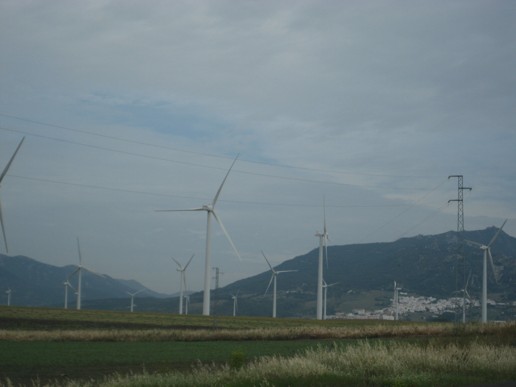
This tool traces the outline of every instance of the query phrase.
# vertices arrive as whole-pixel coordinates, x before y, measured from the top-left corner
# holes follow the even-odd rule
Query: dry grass
[[[231,340],[287,340],[310,339],[349,339],[372,338],[387,338],[425,336],[431,337],[446,336],[496,335],[516,337],[516,322],[502,324],[470,324],[463,326],[447,324],[372,325],[348,327],[309,327],[305,326],[282,328],[227,329],[214,330],[208,329],[191,330],[187,329],[156,329],[136,330],[132,329],[64,330],[22,330],[18,331],[0,330],[0,340],[21,341],[208,341]]]
[[[320,347],[292,357],[267,357],[259,359],[239,369],[233,369],[229,367],[200,366],[189,373],[177,373],[162,375],[135,375],[128,377],[117,376],[98,384],[107,387],[130,386],[229,386],[324,385],[331,384],[364,386],[369,385],[404,386],[459,385],[506,380],[516,380],[516,348],[507,346],[494,346],[472,343],[467,346],[449,345],[425,346],[396,343],[385,344],[360,341],[356,345],[342,347],[336,346],[331,349]],[[67,386],[88,386],[92,384],[71,383]]]

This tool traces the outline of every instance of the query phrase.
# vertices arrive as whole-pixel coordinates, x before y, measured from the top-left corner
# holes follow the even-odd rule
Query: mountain
[[[376,294],[376,299],[370,301],[372,305],[384,306],[390,303],[394,281],[401,285],[405,293],[442,298],[450,298],[463,288],[466,278],[471,274],[468,289],[470,294],[478,300],[482,284],[482,268],[483,252],[478,247],[468,244],[467,240],[487,244],[498,230],[495,226],[484,230],[468,231],[460,234],[451,231],[442,234],[426,236],[420,235],[386,243],[355,244],[340,246],[328,246],[329,261],[324,266],[324,278],[327,283],[338,283],[328,291],[328,302],[329,312],[341,309],[350,309],[354,306],[350,295],[362,293]],[[276,270],[297,270],[297,272],[280,274],[278,278],[278,309],[281,302],[283,312],[292,315],[314,314],[317,276],[318,247],[306,254],[286,261],[275,267]],[[495,282],[490,267],[488,268],[489,278],[488,287],[489,297],[501,301],[516,301],[516,239],[502,231],[491,248],[499,282]],[[221,303],[221,309],[231,309],[230,295],[240,291],[239,307],[244,308],[242,300],[253,295],[253,302],[249,301],[250,308],[242,309],[243,314],[263,309],[255,303],[259,298],[267,302],[267,315],[270,310],[271,296],[264,296],[264,292],[270,279],[270,271],[266,271],[258,275],[235,282],[214,292],[214,297],[228,302]]]
[[[466,240],[487,244],[498,230],[494,226],[483,230],[469,231],[460,234],[452,231],[436,235],[421,235],[384,243],[354,244],[328,247],[329,260],[324,266],[324,277],[327,283],[338,283],[328,290],[328,313],[345,312],[360,308],[382,308],[391,304],[393,282],[396,281],[408,294],[440,298],[450,298],[463,288],[466,278],[470,275],[469,294],[479,300],[482,283],[482,252],[478,247],[468,244]],[[0,255],[0,285],[13,289],[13,304],[32,306],[62,306],[64,290],[63,282],[76,266],[54,267],[23,256],[11,257]],[[315,316],[318,247],[306,254],[290,259],[276,266],[276,270],[297,270],[278,275],[278,317],[293,316]],[[231,315],[233,306],[232,295],[238,291],[239,315],[267,316],[271,314],[272,304],[272,293],[264,294],[271,275],[264,260],[264,272],[212,291],[212,315]],[[90,309],[104,309],[127,310],[128,302],[127,291],[133,292],[145,287],[135,281],[120,280],[105,276],[100,276],[83,271],[83,307]],[[489,266],[488,297],[497,301],[516,301],[516,239],[502,231],[491,249],[498,276],[496,283]],[[176,313],[178,306],[177,295],[164,296],[148,289],[138,295],[137,310],[159,311]],[[202,310],[202,292],[190,295],[189,313],[200,314]],[[70,296],[70,307],[74,307],[74,297]]]
[[[62,306],[64,299],[64,281],[78,267],[72,265],[58,267],[40,262],[24,256],[18,256],[12,257],[0,254],[0,283],[5,289],[12,288],[12,303],[21,306]],[[165,296],[146,288],[135,280],[119,280],[106,275],[99,276],[84,269],[82,276],[82,295],[83,301],[106,298],[128,298],[127,293],[145,289],[142,295],[154,297],[162,297]],[[75,300],[74,291],[69,291],[69,307],[75,307]],[[3,295],[4,289],[1,289]]]

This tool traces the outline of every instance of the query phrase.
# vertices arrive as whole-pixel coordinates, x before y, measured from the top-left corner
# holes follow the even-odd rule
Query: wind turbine
[[[73,290],[75,290],[72,286],[68,279],[63,283],[63,284],[65,288],[64,299],[64,309],[68,309],[68,289],[70,288]]]
[[[185,315],[188,315],[188,308],[190,300],[190,296],[188,295],[186,295],[185,298]]]
[[[0,186],[3,179],[7,173],[10,167],[10,166],[14,159],[23,142],[25,138],[24,136],[18,145],[14,153],[5,167],[0,176]],[[1,201],[0,203],[0,228],[1,226],[6,253],[8,253],[8,246],[5,231],[4,223],[2,214]]]
[[[186,270],[188,266],[192,260],[194,256],[194,254],[193,254],[188,261],[184,267],[183,267],[181,263],[174,258],[172,256],[172,260],[178,265],[177,271],[180,272],[180,290],[179,309],[179,314],[182,315],[183,313],[183,291],[186,290]]]
[[[143,289],[140,290],[136,292],[130,293],[132,292],[125,292],[131,297],[130,310],[131,314],[133,312],[135,304],[134,303],[134,299],[135,295],[136,295],[141,292],[145,290]]]
[[[74,275],[77,273],[78,277],[77,284],[77,303],[76,308],[77,310],[81,310],[82,291],[82,273],[83,269],[101,277],[104,277],[104,275],[94,272],[86,268],[82,265],[82,257],[80,247],[79,239],[77,236],[77,245],[79,261],[79,265],[78,265],[76,270],[75,270],[68,276],[67,281]]]
[[[237,293],[232,295],[233,303],[233,316],[235,317],[237,312],[238,304],[238,297],[239,291],[237,291]]]
[[[174,210],[156,210],[160,212],[197,211],[206,211],[207,215],[206,242],[205,264],[204,279],[203,306],[203,315],[210,316],[210,282],[211,278],[210,274],[211,270],[211,264],[210,260],[211,256],[211,216],[213,216],[219,225],[226,237],[237,256],[241,259],[240,255],[233,242],[229,234],[215,211],[215,206],[216,204],[222,189],[230,172],[238,157],[237,155],[230,167],[212,201],[211,204],[207,204],[197,208]]]
[[[467,290],[471,276],[471,270],[467,278],[465,285],[465,286],[461,291],[463,296],[462,299],[462,322],[465,323],[466,323],[466,296],[470,301],[471,299],[471,297]]]
[[[7,291],[6,290],[7,298],[7,306],[10,306],[11,302],[11,295],[12,291],[9,287]]]
[[[328,236],[326,226],[325,206],[325,202],[323,200],[324,216],[324,224],[323,233],[316,232],[315,236],[319,238],[319,249],[318,268],[317,291],[317,301],[316,316],[318,320],[323,320],[323,263],[325,252],[327,260],[327,244]]]
[[[338,284],[338,283],[327,284],[326,281],[323,281],[324,294],[323,313],[323,319],[326,320],[327,318],[327,312],[326,314],[327,308],[327,291],[328,287],[331,287]]]
[[[486,324],[487,320],[487,256],[489,256],[491,267],[496,281],[496,272],[494,268],[493,260],[490,249],[502,230],[508,219],[506,219],[493,237],[487,245],[484,245],[477,242],[467,240],[468,243],[476,246],[483,250],[483,276],[482,287],[481,310],[481,322]]]
[[[397,321],[399,318],[399,290],[403,289],[402,288],[397,286],[397,284],[395,280],[394,283],[394,293],[393,300],[395,315],[395,320]]]
[[[266,256],[264,252],[262,250],[262,254],[270,268],[272,273],[270,281],[267,288],[265,292],[266,295],[270,287],[271,283],[273,283],[273,307],[272,318],[276,318],[277,293],[277,277],[280,273],[293,272],[298,271],[296,270],[288,270],[276,271],[272,266]]]

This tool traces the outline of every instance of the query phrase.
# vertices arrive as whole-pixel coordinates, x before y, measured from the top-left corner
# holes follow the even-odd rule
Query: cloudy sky
[[[464,174],[464,185],[474,190],[464,192],[465,228],[471,230],[500,224],[507,218],[506,232],[516,237],[516,1],[218,1],[42,1],[0,0],[0,165],[2,169],[23,136],[27,137],[0,189],[10,255],[24,255],[58,266],[77,263],[76,236],[80,238],[85,267],[119,278],[133,278],[160,292],[176,292],[180,283],[171,255],[183,261],[196,254],[187,276],[189,289],[202,289],[206,214],[154,211],[195,207],[211,202],[234,157],[239,156],[215,207],[241,254],[240,262],[218,226],[213,222],[213,266],[220,267],[222,285],[266,270],[260,249],[276,264],[319,246],[315,233],[323,227],[323,199],[331,245],[387,241],[416,235],[439,233],[457,229],[457,202],[457,180],[448,175]]]

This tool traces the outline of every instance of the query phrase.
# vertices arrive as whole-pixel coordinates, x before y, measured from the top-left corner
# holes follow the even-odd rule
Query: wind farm
[[[192,254],[192,255],[184,266],[177,260],[176,259],[172,257],[172,260],[176,263],[178,267],[177,270],[180,274],[180,282],[179,305],[179,314],[182,315],[183,313],[183,302],[185,301],[184,292],[184,291],[188,291],[187,285],[186,282],[186,270],[191,262],[195,255],[196,254]]]
[[[495,242],[506,223],[508,219],[506,219],[493,237],[486,246],[477,242],[469,241],[466,242],[479,247],[483,251],[482,280],[482,291],[481,306],[482,310],[481,317],[481,322],[486,324],[487,320],[487,265],[488,267],[487,261],[488,257],[491,265],[493,276],[497,282],[497,274],[494,265],[490,247]],[[464,293],[466,293],[466,286],[464,289]]]
[[[156,210],[162,212],[176,212],[191,211],[195,212],[204,211],[207,215],[205,258],[204,277],[203,315],[209,316],[210,314],[211,270],[211,217],[213,217],[219,225],[238,258],[241,259],[240,255],[233,242],[229,234],[215,211],[215,206],[224,185],[238,157],[238,155],[234,160],[221,183],[211,203],[197,208],[174,210]]]
[[[207,385],[473,386],[516,383],[516,184],[516,100],[514,70],[516,59],[516,9],[510,1],[440,2],[240,2],[212,1],[143,3],[103,0],[92,2],[0,2],[0,231],[0,286],[0,385],[66,386]]]

